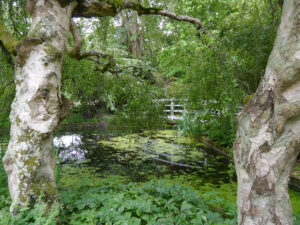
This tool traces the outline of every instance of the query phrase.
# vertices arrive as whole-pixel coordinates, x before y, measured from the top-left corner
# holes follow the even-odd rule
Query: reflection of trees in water
[[[83,148],[81,148],[82,141],[81,140],[81,135],[75,134],[71,134],[69,135],[65,135],[54,137],[53,142],[55,149],[58,149],[59,153],[58,155],[59,159],[59,161],[63,163],[73,161],[80,161],[85,159],[86,150]]]
[[[201,157],[193,158],[192,152],[195,151],[194,147],[169,143],[177,148],[183,148],[183,150],[175,153],[160,152],[154,151],[158,141],[151,139],[140,147],[125,149],[119,149],[104,145],[100,142],[105,137],[91,133],[86,132],[79,135],[71,135],[59,136],[55,141],[56,146],[60,147],[60,156],[65,157],[65,162],[72,159],[75,161],[86,159],[85,163],[92,167],[97,168],[96,172],[98,176],[117,175],[129,177],[133,181],[147,181],[154,177],[161,178],[166,175],[173,177],[191,174],[195,174],[208,182],[214,183],[225,182],[229,180],[229,175],[227,174],[228,168],[227,164],[222,157],[219,158],[201,149],[197,149],[201,152]],[[58,145],[62,139],[64,144]],[[175,161],[173,157],[177,157]]]

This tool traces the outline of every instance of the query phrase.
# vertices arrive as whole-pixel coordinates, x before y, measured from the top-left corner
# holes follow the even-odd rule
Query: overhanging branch
[[[131,9],[137,11],[139,15],[158,15],[171,18],[179,21],[183,21],[195,24],[198,30],[204,30],[200,19],[184,15],[178,15],[174,13],[169,11],[156,8],[151,8],[143,7],[142,5],[125,0],[120,2],[121,1],[115,1],[116,3],[112,0],[101,1],[95,0],[80,0],[77,7],[73,13],[73,17],[84,17],[86,18],[95,17],[116,16],[121,10],[126,9]]]
[[[178,15],[170,11],[164,10],[158,8],[144,7],[140,4],[134,3],[130,1],[124,0],[122,1],[118,0],[101,0],[103,1],[95,0],[77,0],[78,4],[73,12],[72,17],[83,17],[88,18],[93,17],[97,17],[114,16],[122,10],[129,9],[137,11],[138,15],[158,15],[171,18],[180,21],[188,22],[196,25],[198,31],[201,30],[205,33],[200,19],[184,15]],[[87,58],[93,61],[96,61],[91,57],[94,56],[98,58],[108,58],[108,62],[104,65],[96,69],[104,72],[114,64],[112,57],[107,54],[103,52],[97,51],[81,51],[82,38],[80,33],[72,21],[70,30],[73,36],[74,44],[73,50],[69,52],[69,55],[74,58],[79,59]],[[200,31],[199,33],[196,35],[200,35]],[[95,60],[98,62],[100,60]]]
[[[96,17],[115,16],[117,13],[117,8],[115,5],[107,3],[106,1],[90,0],[80,0],[79,2],[78,0],[78,5],[73,12],[72,16],[75,17],[83,17],[87,18]]]
[[[95,50],[83,51],[81,51],[82,43],[82,37],[80,32],[77,28],[75,23],[72,20],[71,23],[70,31],[73,37],[73,49],[67,53],[69,56],[78,60],[85,59],[87,59],[94,62],[100,65],[96,67],[96,70],[101,72],[105,72],[109,70],[115,66],[115,64],[112,56],[104,52]],[[101,57],[107,59],[107,62],[101,64],[100,61]]]
[[[73,37],[73,49],[69,52],[69,56],[76,59],[80,60],[86,58],[94,56],[94,57],[101,58],[105,58],[109,56],[107,53],[100,51],[93,50],[87,51],[81,51],[82,41],[82,37],[79,30],[77,29],[76,25],[72,20],[71,23],[70,31]]]
[[[86,58],[91,57],[93,56],[99,58],[97,59],[101,58],[105,58],[109,57],[109,54],[106,53],[101,51],[95,50],[92,50],[88,51],[84,51],[79,53],[81,54],[76,57],[75,58],[80,60]]]
[[[122,9],[131,9],[137,11],[138,15],[158,15],[171,18],[179,21],[183,21],[191,23],[196,25],[198,29],[202,29],[203,31],[202,23],[200,19],[184,15],[178,15],[172,12],[166,10],[162,10],[157,8],[147,8],[135,3],[128,1],[124,1],[124,5],[123,5]]]

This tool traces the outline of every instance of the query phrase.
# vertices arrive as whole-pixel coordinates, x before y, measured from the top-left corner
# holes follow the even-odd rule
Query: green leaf
[[[193,205],[190,204],[185,201],[183,201],[181,205],[181,211],[185,211],[190,209],[193,208]]]
[[[136,217],[131,217],[128,224],[131,225],[140,225],[141,223],[141,219]]]

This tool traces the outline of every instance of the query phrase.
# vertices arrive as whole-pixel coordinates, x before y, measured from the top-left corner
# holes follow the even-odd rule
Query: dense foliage
[[[276,30],[279,20],[280,8],[277,4],[266,1],[251,0],[246,2],[230,0],[219,2],[209,0],[201,1],[183,1],[179,3],[172,1],[151,1],[145,0],[139,2],[146,6],[168,8],[179,14],[187,14],[202,19],[206,32],[198,35],[194,25],[174,21],[163,17],[147,16],[138,17],[136,12],[124,11],[114,18],[104,18],[88,20],[84,19],[77,19],[76,23],[84,37],[83,50],[95,49],[107,52],[109,56],[99,60],[95,58],[78,61],[67,56],[65,57],[63,71],[63,88],[64,94],[72,99],[77,106],[66,122],[70,123],[88,121],[98,121],[102,115],[107,113],[116,115],[115,124],[131,131],[138,131],[142,129],[152,129],[161,126],[164,119],[160,104],[155,104],[155,99],[164,98],[188,99],[187,109],[189,113],[185,117],[185,121],[178,125],[184,135],[189,135],[195,138],[204,135],[208,136],[225,146],[230,147],[235,137],[236,122],[234,118],[245,102],[254,93],[263,74],[268,57],[273,45]],[[1,19],[18,38],[22,38],[27,33],[29,25],[28,15],[22,9],[23,1],[18,1],[13,5],[1,0],[2,10]],[[8,119],[9,107],[14,95],[14,88],[11,81],[13,77],[13,68],[1,53],[1,84],[0,101],[1,105],[0,122],[3,127],[9,125]],[[68,42],[72,47],[72,36]],[[194,130],[191,132],[185,132],[185,130]]]
[[[173,37],[171,43],[159,55],[160,69],[178,84],[173,86],[178,90],[176,97],[186,98],[190,100],[190,109],[198,113],[187,114],[184,121],[179,126],[183,133],[187,130],[194,130],[185,134],[195,137],[202,135],[208,136],[216,140],[224,146],[231,147],[235,137],[236,126],[235,117],[247,99],[247,96],[251,96],[256,90],[261,77],[263,76],[266,63],[273,45],[280,12],[279,7],[274,8],[265,1],[224,1],[220,2],[214,1],[204,1],[198,2],[193,5],[186,3],[185,7],[180,7],[187,14],[196,16],[201,15],[204,25],[208,31],[208,35],[202,35],[200,39],[191,36],[186,24],[176,24],[168,26],[171,33],[178,36]]]
[[[100,122],[104,120],[114,127],[129,132],[136,132],[161,128],[167,121],[163,111],[165,107],[159,99],[173,98],[183,100],[186,110],[182,120],[175,123],[182,135],[188,136],[196,140],[205,136],[230,149],[235,138],[236,128],[236,115],[243,106],[250,99],[257,88],[264,71],[275,37],[281,11],[277,1],[261,0],[240,1],[236,0],[215,1],[211,0],[185,0],[181,1],[163,0],[136,0],[145,6],[149,6],[169,9],[179,14],[187,14],[201,19],[206,32],[198,31],[193,25],[155,16],[139,16],[133,11],[123,11],[114,18],[75,19],[76,24],[83,36],[83,50],[98,50],[107,52],[107,56],[100,59],[93,57],[80,60],[76,60],[66,55],[64,59],[63,72],[63,93],[76,104],[72,112],[63,123]],[[56,202],[51,209],[42,204],[36,204],[33,209],[26,207],[15,217],[10,217],[9,212],[10,203],[6,176],[0,162],[0,224],[226,224],[236,224],[236,206],[213,195],[200,195],[181,185],[169,186],[159,182],[143,184],[124,184],[113,182],[104,182],[102,186],[93,188],[84,186],[78,189],[61,189],[60,202]],[[8,55],[2,47],[0,43],[0,128],[9,127],[9,114],[15,91],[13,80],[14,76],[13,57]],[[19,40],[26,36],[30,25],[30,19],[25,9],[25,0],[0,0],[0,19],[14,35]],[[69,41],[69,49],[74,44],[70,34]],[[297,213],[297,222],[300,218]]]
[[[13,67],[7,61],[7,60],[2,52],[0,50],[0,82],[0,126],[3,127],[8,127],[9,125],[8,116],[9,118],[10,106],[11,102],[14,96],[14,92],[13,77]]]

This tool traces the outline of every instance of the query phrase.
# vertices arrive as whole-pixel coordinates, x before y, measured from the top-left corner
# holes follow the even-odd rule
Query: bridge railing
[[[171,99],[157,99],[154,101],[163,102],[164,102],[165,107],[164,112],[168,114],[168,119],[173,120],[171,121],[178,120],[182,120],[183,118],[184,113],[185,113],[188,111],[193,114],[197,114],[200,112],[193,110],[187,110],[189,100],[187,99],[177,99],[173,98]],[[220,117],[220,116],[222,113],[223,112],[215,108],[215,106],[219,103],[215,101],[210,101],[209,103],[212,105],[209,110],[209,112],[216,116]],[[204,100],[202,100],[202,105],[207,105],[208,103],[208,101]]]
[[[181,120],[183,119],[183,115],[186,111],[186,102],[189,100],[185,99],[177,99],[171,98],[173,99],[158,99],[155,101],[164,102],[165,104],[165,108],[164,113],[165,111],[168,115],[168,119],[173,120],[171,121],[177,120]]]

